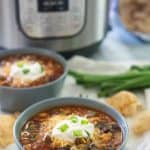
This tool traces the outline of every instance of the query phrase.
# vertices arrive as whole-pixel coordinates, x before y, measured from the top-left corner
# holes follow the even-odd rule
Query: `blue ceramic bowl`
[[[22,146],[19,140],[20,138],[20,133],[22,128],[26,122],[28,120],[33,116],[38,113],[44,110],[45,110],[56,107],[69,105],[82,106],[83,106],[95,109],[104,112],[109,115],[117,121],[120,126],[122,130],[123,136],[123,142],[121,146],[120,145],[120,150],[123,150],[126,144],[128,137],[128,128],[127,124],[125,120],[120,113],[119,113],[111,107],[103,103],[89,99],[81,98],[69,97],[65,98],[65,97],[63,98],[54,98],[45,100],[35,104],[26,109],[19,117],[16,122],[14,126],[13,133],[15,141],[17,145],[18,149],[22,149]]]
[[[150,34],[148,33],[136,32],[128,31],[128,30],[122,21],[121,17],[120,19],[119,8],[119,0],[112,0],[112,2],[110,14],[110,23],[111,27],[115,30],[116,34],[119,38],[120,39],[127,44],[133,45],[142,44],[149,42],[150,42]]]
[[[42,84],[39,86],[24,88],[17,88],[5,86],[0,86],[0,109],[7,112],[12,112],[21,111],[23,110],[32,104],[33,104],[44,99],[51,98],[49,97],[54,97],[58,95],[63,85],[63,83],[68,71],[65,59],[60,55],[52,51],[44,49],[36,48],[22,48],[18,49],[0,52],[0,59],[4,57],[9,55],[20,54],[34,54],[45,55],[55,59],[56,60],[61,64],[63,65],[64,69],[64,73],[57,79],[53,81],[49,82],[45,84]]]

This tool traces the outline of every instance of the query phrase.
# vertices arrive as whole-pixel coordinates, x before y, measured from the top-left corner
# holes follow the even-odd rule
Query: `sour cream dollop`
[[[40,63],[36,62],[29,63],[23,62],[14,62],[16,63],[12,64],[10,72],[10,77],[14,78],[18,78],[21,79],[22,82],[25,82],[37,80],[39,78],[45,75],[45,71],[43,69],[42,65]]]
[[[90,123],[87,118],[78,116],[73,116],[75,115],[71,116],[70,115],[69,119],[64,120],[60,122],[54,127],[52,131],[52,135],[53,137],[68,141],[73,142],[74,142],[76,138],[85,138],[92,137],[94,130],[94,124]]]

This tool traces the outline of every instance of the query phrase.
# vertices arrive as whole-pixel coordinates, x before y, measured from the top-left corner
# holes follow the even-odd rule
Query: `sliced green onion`
[[[82,125],[86,125],[90,122],[86,119],[82,119],[81,122]]]
[[[24,62],[23,61],[19,61],[18,63],[17,61],[17,65],[20,69],[21,68],[24,66]]]
[[[74,130],[73,132],[73,136],[78,137],[82,137],[83,136],[82,131],[83,130]]]
[[[44,72],[44,68],[41,64],[41,72]]]
[[[59,128],[61,132],[66,132],[68,130],[69,126],[66,124],[62,124],[64,125],[60,126],[60,128]]]
[[[28,69],[23,69],[22,72],[25,74],[27,74],[31,71]]]
[[[77,123],[78,121],[78,117],[76,116],[71,116],[70,119],[72,123]]]
[[[90,137],[90,133],[86,130],[85,131],[88,136],[89,137]]]

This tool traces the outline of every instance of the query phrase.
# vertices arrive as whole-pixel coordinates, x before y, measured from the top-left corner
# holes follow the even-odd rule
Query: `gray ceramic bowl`
[[[20,133],[22,128],[26,122],[26,121],[39,112],[41,112],[41,111],[56,107],[70,105],[81,106],[85,106],[90,108],[94,108],[95,109],[100,110],[108,114],[116,120],[122,129],[123,135],[123,142],[120,148],[120,150],[123,150],[126,144],[128,136],[128,127],[126,122],[124,118],[116,111],[111,107],[107,105],[100,102],[88,99],[82,98],[69,97],[65,98],[66,97],[62,98],[54,98],[45,100],[35,104],[26,109],[19,117],[16,122],[14,126],[13,133],[15,141],[17,145],[18,149],[22,149],[22,146],[20,142],[19,141]]]
[[[61,56],[52,51],[43,49],[35,48],[22,48],[18,49],[0,52],[0,59],[8,55],[17,54],[30,54],[30,53],[34,54],[38,54],[45,55],[49,56],[53,58],[62,64],[64,68],[64,72],[58,79],[51,82],[46,83],[39,86],[26,88],[16,88],[5,86],[0,86],[0,109],[7,112],[12,112],[21,111],[32,104],[41,100],[56,96],[58,95],[63,85],[64,80],[67,74],[67,68],[65,59]]]

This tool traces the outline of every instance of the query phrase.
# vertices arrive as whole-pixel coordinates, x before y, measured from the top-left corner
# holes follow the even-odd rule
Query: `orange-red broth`
[[[117,150],[122,143],[122,131],[120,127],[116,121],[108,115],[105,113],[92,109],[84,107],[76,106],[66,106],[62,107],[59,107],[47,110],[37,114],[27,121],[22,129],[20,136],[20,141],[22,145],[25,150]],[[77,138],[74,143],[69,143],[65,141],[61,140],[62,141],[54,139],[51,135],[51,132],[54,127],[56,124],[70,115],[76,115],[86,117],[89,121],[90,122],[94,124],[95,130],[93,137],[87,138]]]
[[[16,55],[12,55],[2,58],[0,61],[0,85],[3,86],[7,86],[19,88],[29,87],[38,86],[52,81],[57,79],[62,75],[64,71],[64,67],[59,62],[54,59],[47,56],[35,54],[14,54]],[[27,82],[21,82],[23,81],[19,78],[13,77],[10,76],[11,68],[14,63],[21,63],[19,62],[32,63],[37,63],[41,65],[41,70],[43,70],[45,74],[39,78],[33,81]]]

